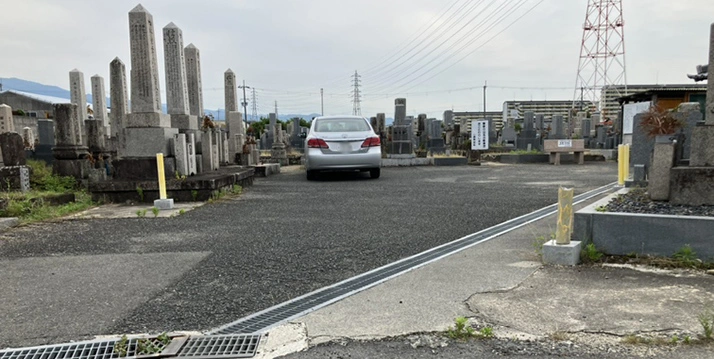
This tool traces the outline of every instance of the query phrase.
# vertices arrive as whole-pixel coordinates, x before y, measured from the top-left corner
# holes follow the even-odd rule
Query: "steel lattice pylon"
[[[360,79],[361,77],[356,70],[353,76],[353,90],[352,94],[353,98],[352,100],[353,104],[353,115],[361,116],[361,94],[360,87],[361,81]]]
[[[578,71],[574,94],[574,108],[579,108],[591,101],[598,104],[604,118],[610,117],[614,114],[607,114],[607,109],[602,102],[600,97],[602,89],[607,86],[620,85],[612,88],[616,97],[625,96],[627,81],[626,77],[625,54],[624,25],[622,7],[622,0],[589,0],[584,24]]]

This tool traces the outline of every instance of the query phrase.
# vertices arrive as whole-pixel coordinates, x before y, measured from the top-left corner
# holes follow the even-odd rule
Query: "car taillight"
[[[313,139],[308,140],[308,147],[311,148],[329,148],[329,147],[326,142],[322,139],[313,138]]]
[[[362,143],[361,147],[367,147],[380,146],[381,144],[380,138],[378,137],[371,137],[369,138],[368,138]]]

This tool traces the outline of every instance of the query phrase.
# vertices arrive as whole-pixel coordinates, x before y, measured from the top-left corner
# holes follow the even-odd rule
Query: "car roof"
[[[323,116],[315,117],[315,120],[322,120],[341,119],[359,119],[366,120],[366,118],[360,116],[348,115],[344,115],[342,116]]]

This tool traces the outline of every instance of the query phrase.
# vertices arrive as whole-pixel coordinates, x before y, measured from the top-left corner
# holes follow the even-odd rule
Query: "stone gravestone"
[[[188,176],[191,174],[189,170],[188,159],[188,152],[186,138],[186,134],[182,133],[174,135],[171,141],[173,152],[176,162],[176,169],[179,175],[184,176]]]
[[[540,150],[539,140],[536,136],[537,132],[535,128],[535,117],[533,112],[526,112],[524,115],[524,125],[516,141],[516,147],[521,150],[528,150],[529,148],[533,150]]]
[[[189,133],[187,140],[187,149],[188,171],[188,175],[196,175],[199,171],[197,165],[199,162],[196,155],[196,150],[195,133]]]
[[[38,121],[38,133],[39,141],[40,145],[55,145],[54,128],[54,121],[52,120],[43,119]]]
[[[185,63],[187,78],[189,105],[189,113],[194,116],[198,116],[196,121],[200,121],[204,115],[202,91],[202,83],[200,63],[200,52],[198,48],[192,44],[190,44],[184,49],[185,57]],[[197,122],[197,129],[201,125]]]
[[[548,138],[555,139],[566,139],[565,135],[564,120],[562,115],[555,115],[553,118],[552,123],[551,134]]]
[[[0,133],[10,132],[14,132],[14,121],[12,113],[12,108],[5,104],[0,104]]]
[[[83,138],[84,130],[84,121],[87,117],[87,101],[85,89],[84,76],[82,72],[77,69],[75,69],[69,72],[70,84],[70,94],[71,102],[77,105],[76,113],[77,121],[74,128],[76,140],[80,143],[86,145],[86,139]]]
[[[126,117],[129,112],[129,101],[126,74],[126,65],[117,57],[110,62],[110,97],[111,111],[110,115],[111,121],[111,137],[116,137],[118,145],[123,143],[123,130],[125,127]]]
[[[187,80],[185,56],[183,42],[182,30],[172,22],[163,28],[164,51],[166,84],[167,104],[168,113],[171,117],[171,127],[178,128],[180,132],[184,133],[189,132],[196,132],[198,129],[198,119],[189,113],[189,93]]]
[[[92,89],[92,99],[93,103],[94,119],[100,121],[105,128],[105,133],[111,137],[111,132],[108,113],[107,112],[107,107],[105,87],[104,78],[98,75],[91,76],[90,80]]]
[[[23,143],[26,150],[29,150],[34,151],[35,149],[35,137],[34,133],[30,127],[24,127],[23,130]]]
[[[201,156],[202,162],[202,172],[206,172],[215,170],[219,169],[214,165],[219,161],[216,159],[214,159],[214,153],[213,149],[214,145],[214,137],[210,129],[208,129],[202,132],[201,131],[202,137],[201,144],[202,148],[202,152]]]
[[[0,134],[0,152],[2,152],[3,164],[6,166],[22,166],[26,165],[25,147],[23,139],[21,135],[15,132],[7,132]]]
[[[413,156],[413,137],[412,122],[406,116],[406,98],[397,98],[395,101],[395,112],[394,123],[392,127],[392,145],[391,154],[396,155],[400,155]]]

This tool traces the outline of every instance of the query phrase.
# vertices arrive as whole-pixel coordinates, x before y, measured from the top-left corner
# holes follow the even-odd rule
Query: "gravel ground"
[[[443,358],[457,359],[476,358],[576,358],[596,359],[601,358],[619,359],[634,358],[678,358],[703,359],[710,358],[714,347],[710,345],[626,345],[612,339],[597,335],[587,335],[587,338],[558,341],[548,339],[528,340],[516,340],[503,338],[485,339],[476,339],[467,341],[449,340],[438,334],[419,334],[374,341],[354,341],[348,340],[315,346],[308,351],[296,353],[281,357],[285,359],[362,358]]]
[[[326,176],[319,181],[306,181],[304,172],[286,173],[258,180],[237,199],[215,202],[174,218],[158,218],[99,220],[76,220],[18,228],[0,235],[0,261],[29,257],[76,256],[97,254],[211,252],[209,256],[174,282],[166,284],[164,289],[99,334],[211,329],[303,294],[486,228],[556,202],[558,185],[573,187],[580,193],[611,183],[617,177],[614,163],[589,163],[581,166],[573,165],[555,166],[543,165],[384,168],[381,179],[373,180],[358,174],[337,174]],[[52,315],[52,308],[34,318],[28,318],[35,331],[42,331],[42,315]],[[46,339],[54,342],[76,339],[68,332],[67,337]],[[23,341],[6,345],[21,346]]]
[[[645,214],[681,215],[698,216],[714,216],[714,206],[703,205],[701,206],[675,205],[668,202],[650,200],[644,189],[634,189],[625,194],[621,194],[614,198],[606,206],[606,210],[610,212],[640,213]]]

